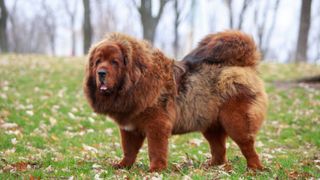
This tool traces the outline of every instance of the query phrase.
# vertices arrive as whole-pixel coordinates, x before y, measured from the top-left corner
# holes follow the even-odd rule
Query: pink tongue
[[[100,88],[100,90],[107,90],[107,87],[104,85],[103,84]]]

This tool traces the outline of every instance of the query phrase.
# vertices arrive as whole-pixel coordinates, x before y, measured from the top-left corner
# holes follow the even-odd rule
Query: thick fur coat
[[[255,150],[254,143],[256,135],[264,119],[267,106],[267,98],[262,80],[258,77],[256,66],[259,61],[259,53],[252,38],[242,32],[234,31],[228,31],[220,33],[209,35],[202,40],[197,47],[181,61],[175,61],[167,57],[160,51],[152,47],[148,42],[136,39],[126,35],[115,33],[109,35],[99,43],[93,45],[89,53],[89,57],[84,84],[84,91],[89,103],[95,112],[109,116],[119,125],[120,129],[124,156],[121,162],[113,165],[118,168],[129,167],[133,164],[145,138],[147,139],[150,162],[150,171],[157,171],[167,167],[168,145],[168,138],[173,134],[179,134],[196,131],[201,132],[208,141],[210,145],[212,156],[211,165],[218,165],[226,162],[226,140],[227,136],[231,137],[239,146],[243,154],[246,158],[248,167],[252,169],[262,169],[263,167]]]

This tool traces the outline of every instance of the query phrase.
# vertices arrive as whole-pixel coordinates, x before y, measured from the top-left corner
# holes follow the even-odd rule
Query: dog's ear
[[[122,41],[117,43],[120,48],[122,53],[123,59],[124,64],[126,69],[124,76],[122,88],[122,92],[125,92],[138,83],[141,77],[147,68],[147,67],[143,62],[143,57],[141,57],[137,55],[133,52],[132,47],[132,46],[129,41]]]
[[[118,44],[121,50],[123,58],[124,65],[126,66],[132,82],[134,84],[137,82],[140,77],[143,70],[144,70],[144,66],[143,65],[138,58],[133,55],[133,51],[130,42],[126,41],[120,41],[122,42]]]
[[[122,54],[123,60],[124,65],[126,66],[130,65],[131,59],[132,50],[128,42],[124,41],[120,41],[122,42],[118,42],[117,44],[120,49]]]
[[[96,89],[96,83],[94,78],[92,75],[92,68],[94,64],[94,60],[93,57],[95,53],[96,49],[96,47],[94,46],[92,46],[89,51],[87,58],[88,59],[87,63],[85,67],[85,76],[83,84],[83,87],[84,93],[86,97],[89,102],[89,104],[93,107],[96,101],[95,95]]]
[[[88,57],[88,64],[89,68],[93,67],[94,63],[94,59],[93,58],[96,51],[96,46],[92,46],[89,50]]]
[[[138,83],[146,68],[146,66],[145,66],[139,62],[140,61],[136,59],[133,63],[131,61],[130,66],[130,67],[127,66],[128,68],[125,74],[124,73],[124,77],[121,91],[122,93],[126,93],[127,91]]]
[[[127,56],[125,55],[123,55],[123,62],[125,66],[127,66],[129,61]]]
[[[203,61],[207,58],[206,53],[206,46],[201,46],[203,47],[198,47],[191,52],[183,58],[183,62],[184,61],[192,63],[202,62]]]
[[[223,54],[229,54],[231,53],[227,52],[226,51],[231,48],[225,48],[228,46],[232,46],[232,44],[224,42],[223,40],[219,40],[213,35],[209,35],[203,39],[198,45],[196,49],[195,49],[183,58],[183,60],[192,64],[200,63],[205,62],[211,64],[217,64],[222,62],[223,60],[222,58],[226,56]]]
[[[93,78],[90,74],[86,74],[85,77],[83,84],[83,88],[85,96],[89,102],[89,103],[92,107],[94,103],[95,105],[96,99],[95,93],[97,89],[96,84],[94,77]]]
[[[142,63],[138,60],[140,59],[136,59],[133,65],[133,67],[131,73],[131,79],[133,83],[133,84],[137,84],[138,83],[141,76],[144,71],[144,67]]]
[[[207,57],[208,59],[208,54],[207,49],[208,51],[208,45],[212,37],[212,35],[209,35],[207,36],[199,42],[198,46],[194,49],[188,54],[183,58],[183,61],[188,62],[193,64],[196,63],[203,62]]]

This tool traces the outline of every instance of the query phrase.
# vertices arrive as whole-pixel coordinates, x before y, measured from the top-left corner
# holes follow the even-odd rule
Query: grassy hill
[[[86,103],[82,91],[82,83],[85,59],[79,58],[52,57],[32,55],[0,55],[0,179],[14,179],[18,177],[61,178],[102,178],[139,179],[156,177],[166,179],[179,179],[183,178],[202,179],[225,178],[235,179],[244,178],[273,179],[277,178],[281,179],[294,178],[302,179],[314,177],[320,179],[320,90],[318,85],[297,84],[278,82],[280,80],[291,80],[299,77],[320,74],[320,65],[270,64],[261,64],[260,73],[265,80],[270,103],[267,119],[257,138],[257,148],[262,160],[268,171],[254,173],[246,170],[246,162],[239,149],[230,139],[227,145],[227,152],[229,163],[225,166],[206,168],[204,164],[210,156],[208,144],[199,132],[180,136],[174,136],[170,139],[169,168],[162,173],[148,173],[148,162],[146,143],[138,156],[137,162],[131,170],[114,170],[110,165],[113,161],[121,159],[121,150],[118,130],[114,123],[107,118],[93,113]]]

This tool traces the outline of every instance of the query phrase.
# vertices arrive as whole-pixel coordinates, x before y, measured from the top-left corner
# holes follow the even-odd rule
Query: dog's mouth
[[[98,86],[99,90],[103,92],[108,90],[108,88],[105,77],[101,76],[99,76],[98,79]]]
[[[98,86],[98,88],[100,92],[100,93],[105,94],[111,94],[112,90],[112,88],[107,86],[107,84],[102,82],[100,82]]]
[[[108,88],[105,84],[101,84],[99,89],[101,90],[99,91],[107,91],[108,89]]]

